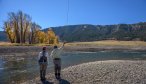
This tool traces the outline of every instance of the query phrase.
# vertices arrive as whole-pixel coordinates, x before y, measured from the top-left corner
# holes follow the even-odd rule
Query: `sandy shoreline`
[[[62,84],[66,83],[75,84],[146,84],[146,61],[140,61],[118,60],[110,60],[108,61],[98,61],[86,63],[80,64],[75,66],[71,66],[62,70],[62,78],[63,80],[59,83],[55,78],[53,74],[54,73],[48,73],[47,78],[48,81],[53,83],[54,84]],[[34,79],[21,84],[41,84],[41,81],[40,83],[39,78],[36,78]]]

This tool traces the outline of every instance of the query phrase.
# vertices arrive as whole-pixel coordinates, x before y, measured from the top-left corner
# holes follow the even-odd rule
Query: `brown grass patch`
[[[105,41],[100,41],[86,42],[79,42],[69,43],[66,45],[71,46],[146,46],[146,42],[142,41],[123,41],[109,40],[103,40]]]

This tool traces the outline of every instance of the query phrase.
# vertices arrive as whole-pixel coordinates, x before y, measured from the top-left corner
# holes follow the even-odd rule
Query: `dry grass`
[[[29,43],[21,44],[16,43],[4,42],[0,42],[0,46],[51,46],[51,44],[27,44]]]
[[[78,42],[66,43],[66,46],[146,46],[146,42],[142,41],[123,41],[109,40],[103,40],[105,41],[100,41],[86,42]],[[49,44],[21,44],[6,42],[0,42],[0,46],[52,46]],[[59,45],[60,46],[62,43],[59,44]]]
[[[140,41],[122,41],[108,40],[103,40],[105,41],[100,41],[86,42],[79,42],[69,43],[66,45],[71,46],[146,46],[146,42]]]
[[[15,45],[9,42],[0,42],[0,46],[8,46]]]

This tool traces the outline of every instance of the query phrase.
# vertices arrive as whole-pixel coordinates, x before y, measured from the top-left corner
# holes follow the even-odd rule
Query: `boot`
[[[46,80],[45,76],[46,74],[46,70],[43,70],[43,80],[45,81]]]
[[[59,72],[58,75],[58,79],[61,79],[60,74]]]
[[[43,71],[41,69],[40,72],[40,80],[42,81],[43,80],[43,76],[41,75],[43,75]]]
[[[56,79],[58,79],[58,74],[56,72],[55,75]]]

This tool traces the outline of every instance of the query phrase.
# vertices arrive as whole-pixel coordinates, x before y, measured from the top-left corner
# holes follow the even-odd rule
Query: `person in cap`
[[[46,80],[45,75],[46,75],[46,71],[48,63],[48,56],[49,56],[47,52],[46,51],[46,47],[43,47],[41,52],[39,53],[38,60],[40,68],[40,77],[41,81],[45,81]]]
[[[51,56],[53,59],[54,66],[55,74],[56,79],[60,79],[61,77],[60,78],[61,72],[61,57],[60,57],[63,50],[64,45],[66,43],[63,43],[63,45],[59,48],[56,46],[54,46],[54,48],[52,52],[51,51]]]

